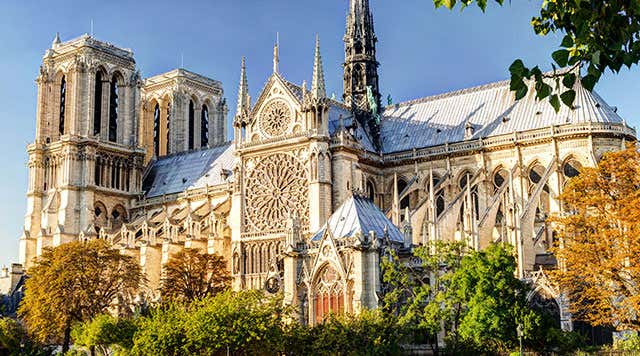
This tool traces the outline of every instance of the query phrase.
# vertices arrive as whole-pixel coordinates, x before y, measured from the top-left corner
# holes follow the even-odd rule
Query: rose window
[[[263,133],[271,137],[278,136],[284,134],[290,125],[292,117],[290,108],[284,101],[278,100],[272,102],[263,110],[260,122],[260,128]]]
[[[247,176],[246,187],[246,214],[248,229],[255,232],[278,230],[283,230],[287,228],[289,219],[296,212],[299,217],[302,226],[308,226],[308,194],[307,175],[304,165],[291,155],[278,153],[259,160],[256,165]]]

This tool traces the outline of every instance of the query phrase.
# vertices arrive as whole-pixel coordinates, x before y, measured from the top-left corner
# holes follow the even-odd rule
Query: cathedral
[[[147,279],[144,294],[157,299],[164,265],[179,250],[192,248],[222,255],[228,262],[234,289],[263,289],[270,293],[282,292],[287,303],[296,306],[301,323],[318,324],[329,312],[353,312],[379,306],[381,287],[380,261],[391,248],[408,257],[413,247],[437,240],[464,241],[477,250],[499,241],[514,246],[519,277],[533,283],[532,302],[549,300],[556,306],[563,328],[571,330],[571,320],[561,296],[546,279],[544,271],[557,263],[547,249],[554,243],[553,229],[545,222],[548,215],[564,210],[557,198],[568,179],[577,175],[583,167],[594,166],[605,152],[619,149],[636,139],[636,132],[601,97],[576,83],[576,103],[557,112],[545,101],[537,101],[532,87],[523,99],[516,101],[507,80],[400,103],[382,102],[373,16],[367,0],[350,0],[344,37],[343,94],[341,101],[327,96],[320,45],[317,39],[310,84],[289,82],[279,68],[278,45],[274,48],[273,71],[255,101],[250,97],[244,58],[242,62],[235,118],[227,120],[228,108],[222,83],[181,68],[149,78],[141,78],[132,50],[120,48],[87,35],[62,43],[58,35],[45,53],[38,78],[36,140],[27,147],[29,176],[24,232],[20,239],[20,261],[28,271],[44,248],[76,240],[105,239],[122,252],[138,260]],[[233,140],[227,141],[228,121],[232,124]]]

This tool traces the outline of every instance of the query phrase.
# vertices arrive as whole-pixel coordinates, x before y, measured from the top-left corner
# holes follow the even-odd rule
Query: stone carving
[[[246,213],[248,229],[253,232],[280,230],[286,229],[289,218],[293,211],[297,212],[302,226],[308,226],[308,194],[307,173],[304,165],[292,155],[282,153],[278,153],[266,157],[257,163],[247,176],[246,187]]]
[[[268,104],[262,113],[262,116],[259,124],[262,132],[266,135],[270,137],[278,136],[284,134],[288,128],[292,120],[292,115],[291,110],[285,102],[281,100],[275,100]]]

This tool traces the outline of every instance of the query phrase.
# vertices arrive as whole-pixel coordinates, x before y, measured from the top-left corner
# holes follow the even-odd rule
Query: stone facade
[[[550,286],[542,271],[556,263],[547,251],[555,237],[545,217],[564,209],[556,198],[568,180],[583,167],[594,166],[605,152],[620,149],[637,135],[600,97],[576,84],[576,106],[555,112],[546,102],[537,102],[533,91],[517,102],[506,81],[381,107],[372,16],[367,0],[351,0],[345,38],[344,99],[341,103],[326,96],[320,45],[316,40],[311,86],[292,84],[280,72],[277,44],[274,49],[274,70],[254,104],[249,97],[246,62],[242,62],[236,115],[233,119],[233,141],[225,142],[227,108],[220,83],[181,69],[144,80],[138,76],[132,54],[86,36],[63,44],[57,40],[45,56],[39,83],[37,141],[28,147],[30,178],[25,232],[21,239],[21,261],[28,267],[43,248],[77,239],[104,238],[140,261],[148,281],[145,291],[150,298],[156,298],[164,263],[182,248],[196,248],[223,255],[228,261],[235,289],[264,289],[272,293],[283,292],[287,303],[298,306],[300,322],[317,323],[330,311],[357,311],[378,306],[381,287],[379,261],[393,248],[409,259],[412,247],[435,240],[460,240],[479,250],[494,242],[510,243],[518,257],[518,276],[536,282],[537,297],[554,298],[565,328],[570,329],[570,317],[558,292]],[[112,121],[114,84],[117,88],[116,123]],[[100,88],[94,84],[99,72],[103,82]],[[98,106],[95,93],[104,93]]]

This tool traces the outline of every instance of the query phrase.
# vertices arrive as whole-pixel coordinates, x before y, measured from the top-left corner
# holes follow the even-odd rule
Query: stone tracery
[[[278,153],[266,157],[258,162],[248,175],[246,183],[246,214],[248,227],[252,232],[280,230],[284,230],[292,213],[297,211],[303,227],[308,225],[308,194],[307,173],[304,165],[297,159],[290,154]]]
[[[283,100],[275,100],[267,105],[262,114],[262,117],[259,124],[262,131],[266,135],[270,137],[278,136],[284,134],[292,121],[292,115],[289,107]]]

